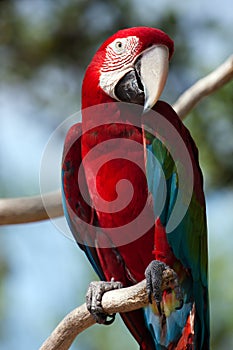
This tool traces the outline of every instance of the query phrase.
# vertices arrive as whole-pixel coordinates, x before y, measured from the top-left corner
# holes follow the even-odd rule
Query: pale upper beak
[[[164,88],[167,79],[169,63],[169,51],[167,47],[163,45],[156,45],[142,53],[140,60],[140,77],[144,90],[144,112],[145,112],[152,108],[158,100]]]

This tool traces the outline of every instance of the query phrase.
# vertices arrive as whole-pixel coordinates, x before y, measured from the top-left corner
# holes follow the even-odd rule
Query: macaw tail
[[[154,344],[153,349],[158,350],[209,350],[209,334],[206,329],[203,338],[199,331],[197,308],[196,309],[195,303],[183,305],[182,309],[178,310],[173,313],[168,317],[159,316],[158,314],[156,315],[154,311],[153,303],[144,309],[144,313],[148,328],[153,338]],[[191,305],[191,309],[187,310]],[[182,320],[186,320],[183,324]],[[182,329],[182,322],[184,327]],[[204,329],[206,327],[203,325]]]
[[[154,341],[154,349],[159,350],[197,350],[194,346],[194,315],[195,311],[190,310],[190,304],[186,304],[181,308],[183,309],[172,312],[167,318],[165,315],[158,316],[160,315],[154,313],[154,307],[149,306],[145,308],[145,318],[149,329],[153,337]]]
[[[169,350],[175,349],[178,350],[194,350],[194,326],[195,310],[195,306],[193,306],[193,308],[188,318],[185,326],[183,330],[182,335],[176,347],[169,347]]]

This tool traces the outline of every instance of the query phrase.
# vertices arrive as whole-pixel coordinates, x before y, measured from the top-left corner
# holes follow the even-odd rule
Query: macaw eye
[[[124,51],[125,47],[125,42],[122,41],[124,40],[120,41],[122,40],[117,40],[114,45],[114,51],[118,54],[120,54]]]

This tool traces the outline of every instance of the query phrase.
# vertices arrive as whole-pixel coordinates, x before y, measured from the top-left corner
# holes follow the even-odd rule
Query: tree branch
[[[91,314],[87,311],[86,304],[84,304],[69,313],[58,325],[52,333],[42,345],[39,350],[68,350],[76,336],[89,327],[93,325],[95,321]],[[103,295],[102,304],[104,310],[109,314],[120,312],[129,312],[143,307],[148,304],[148,298],[146,290],[146,282],[144,279],[143,281],[131,287],[119,289],[107,292]]]
[[[212,72],[210,74],[196,82],[196,83],[183,93],[174,104],[173,107],[176,112],[182,120],[185,119],[188,114],[203,98],[211,94],[216,91],[229,82],[233,79],[233,55],[231,55],[225,62]]]
[[[19,198],[3,199],[0,200],[0,225],[25,223],[28,222],[33,222],[61,216],[63,215],[60,190],[46,195],[46,207],[50,215],[48,215],[44,207],[41,196]],[[208,75],[197,82],[182,94],[174,104],[173,107],[182,120],[186,117],[191,110],[205,97],[216,91],[233,79],[233,54],[221,65]]]
[[[46,194],[43,199],[46,200],[46,208],[48,212],[45,209],[44,204],[40,195],[32,197],[12,198],[0,199],[0,225],[15,224],[33,222],[37,221],[46,220],[50,217],[58,217],[63,215],[63,212],[61,200],[61,194],[60,190],[55,192]]]

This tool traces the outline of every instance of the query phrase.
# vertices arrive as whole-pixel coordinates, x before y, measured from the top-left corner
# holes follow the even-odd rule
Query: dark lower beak
[[[141,81],[136,69],[134,69],[125,74],[125,75],[118,83],[115,88],[115,94],[118,99],[123,102],[135,103],[136,104],[144,105],[145,96],[144,95],[143,84],[142,86]]]

